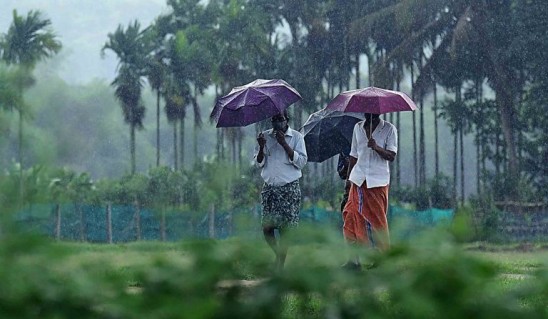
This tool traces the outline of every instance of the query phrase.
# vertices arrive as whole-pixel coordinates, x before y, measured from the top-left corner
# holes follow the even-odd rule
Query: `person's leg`
[[[280,240],[277,240],[275,234],[275,227],[267,226],[263,226],[263,234],[266,241],[269,246],[275,254],[275,260],[273,266],[275,270],[279,270],[283,267],[283,263],[285,261],[286,251],[283,255],[283,259],[281,252],[280,254],[281,249]],[[281,262],[282,266],[280,267]]]
[[[279,227],[277,228],[279,232],[278,245],[278,270],[283,270],[289,247],[289,240],[288,236],[289,231],[297,228],[299,223],[299,219],[301,199],[301,192],[299,182],[295,181],[284,186],[281,191],[281,195],[278,208],[280,209],[280,215],[281,217]]]
[[[357,246],[361,246],[366,241],[364,227],[364,219],[362,215],[360,215],[361,208],[360,208],[363,203],[363,197],[360,193],[360,188],[353,184],[350,189],[347,202],[343,210],[343,234],[346,241],[353,250]],[[360,262],[358,254],[351,254],[347,262],[343,266],[343,268],[350,269],[360,269]]]
[[[364,212],[366,219],[366,228],[368,232],[368,239],[372,246],[382,251],[388,250],[390,246],[389,234],[387,218],[388,200],[388,186],[383,187],[379,187],[368,189],[364,189],[364,195],[365,201]]]
[[[287,234],[285,229],[281,228],[279,228],[278,252],[277,257],[278,255],[278,270],[282,270],[284,267],[285,262],[288,251],[289,246],[287,240]]]
[[[265,240],[274,253],[275,255],[275,262],[276,268],[278,263],[278,244],[275,235],[275,226],[273,226],[275,221],[275,214],[276,210],[275,203],[276,198],[275,193],[275,189],[265,184],[261,193],[262,214],[261,219],[263,233]]]
[[[275,228],[270,226],[263,226],[263,234],[266,241],[269,246],[277,256],[278,252],[278,246],[277,241],[275,237],[275,231],[274,233]]]

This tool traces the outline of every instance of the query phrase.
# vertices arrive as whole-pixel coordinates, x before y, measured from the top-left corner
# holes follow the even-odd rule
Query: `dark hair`
[[[283,115],[286,120],[289,121],[290,117],[289,118],[287,110],[284,110],[284,111],[277,114],[272,117],[273,118],[278,116]]]

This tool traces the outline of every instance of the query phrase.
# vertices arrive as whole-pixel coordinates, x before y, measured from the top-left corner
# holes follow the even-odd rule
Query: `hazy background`
[[[167,10],[165,0],[115,0],[103,1],[81,0],[4,0],[0,15],[0,33],[6,33],[11,22],[13,8],[22,16],[30,10],[40,10],[52,23],[52,28],[62,42],[63,48],[60,54],[39,64],[35,72],[37,84],[26,93],[26,101],[31,105],[32,115],[25,125],[24,152],[24,167],[39,163],[45,163],[88,172],[95,178],[120,176],[129,173],[129,128],[124,122],[119,104],[115,99],[110,84],[115,75],[117,63],[114,53],[108,52],[101,58],[101,48],[107,40],[107,34],[114,31],[119,24],[126,25],[137,18],[144,28],[156,17]],[[143,96],[147,110],[144,123],[144,130],[136,132],[137,171],[144,171],[155,166],[155,98],[146,85]],[[199,130],[198,155],[193,153],[192,128],[190,124],[185,127],[187,139],[184,166],[189,167],[194,159],[213,154],[215,150],[215,127],[208,122],[208,116],[214,103],[214,97],[207,94],[199,100],[205,127]],[[0,115],[0,130],[8,139],[0,139],[0,167],[14,165],[17,152],[17,139],[16,112]],[[402,183],[412,183],[413,148],[412,142],[411,113],[402,113],[402,124],[400,132],[401,147],[399,155],[402,160]],[[440,170],[448,176],[452,176],[452,136],[444,123],[440,120]],[[173,142],[172,131],[167,122],[162,105],[161,130],[161,161],[163,165],[171,165],[173,161]],[[474,144],[471,135],[465,138],[466,173],[467,194],[474,189],[476,172]],[[434,155],[433,124],[425,126],[426,136],[427,177],[434,174]],[[245,131],[243,158],[250,160],[255,143],[254,129],[251,125]],[[434,123],[429,101],[425,101],[425,123]],[[363,61],[361,74],[367,74],[367,63]],[[402,90],[409,93],[410,89],[404,80]]]
[[[149,25],[155,18],[167,9],[166,0],[26,0],[2,0],[2,5],[0,9],[0,32],[6,32],[12,20],[12,13],[15,8],[21,16],[30,10],[40,10],[51,20],[53,29],[63,44],[63,49],[55,59],[55,70],[62,79],[73,84],[83,84],[97,78],[111,81],[114,77],[117,62],[114,55],[109,52],[101,59],[100,50],[106,41],[108,33],[114,31],[119,24],[125,25],[131,21],[138,19],[143,26]]]

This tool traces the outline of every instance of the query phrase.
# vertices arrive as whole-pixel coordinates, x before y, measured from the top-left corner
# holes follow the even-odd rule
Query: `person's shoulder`
[[[365,120],[360,120],[362,121],[357,122],[354,127],[354,129],[358,128],[363,127],[363,126],[365,122]]]
[[[304,136],[300,131],[293,129],[290,127],[289,128],[290,132],[292,136],[301,137],[299,138],[304,138]]]
[[[396,128],[395,125],[394,125],[391,123],[387,121],[385,121],[385,125],[387,125],[390,130],[394,130],[395,132]]]

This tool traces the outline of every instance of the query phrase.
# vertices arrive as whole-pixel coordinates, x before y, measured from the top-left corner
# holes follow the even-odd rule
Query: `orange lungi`
[[[359,187],[352,183],[348,200],[343,211],[343,233],[347,242],[354,243],[368,244],[379,249],[384,250],[388,249],[390,245],[388,224],[387,220],[388,194],[389,186],[378,187],[367,189],[365,180],[361,187]]]

